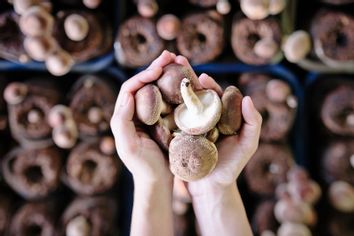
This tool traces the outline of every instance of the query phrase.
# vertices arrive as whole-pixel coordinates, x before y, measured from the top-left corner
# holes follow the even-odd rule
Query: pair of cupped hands
[[[135,185],[141,185],[158,184],[162,187],[167,186],[172,186],[173,182],[173,176],[169,168],[168,158],[155,141],[149,137],[147,133],[140,129],[134,118],[135,108],[134,94],[145,85],[153,82],[159,79],[165,66],[171,63],[176,63],[192,68],[186,58],[182,56],[177,56],[173,53],[164,51],[158,58],[154,60],[148,68],[134,76],[122,84],[117,100],[114,113],[111,120],[111,128],[114,135],[117,149],[119,156],[128,169],[132,173]],[[243,124],[240,132],[236,135],[223,137],[216,143],[219,158],[215,168],[209,175],[199,180],[187,183],[187,187],[191,197],[199,195],[214,193],[235,184],[236,179],[256,150],[258,146],[262,120],[261,116],[254,106],[250,97],[247,96],[242,99],[242,110]],[[197,89],[213,89],[221,96],[223,92],[220,86],[216,83],[214,79],[204,73],[199,76],[199,82],[202,87]]]

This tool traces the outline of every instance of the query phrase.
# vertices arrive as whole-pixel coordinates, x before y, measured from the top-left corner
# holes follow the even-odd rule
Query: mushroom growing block
[[[181,83],[180,87],[182,96],[184,103],[178,106],[175,110],[175,121],[177,126],[183,131],[188,134],[193,135],[197,135],[204,134],[214,128],[219,121],[221,116],[222,108],[221,101],[217,93],[213,90],[203,90],[195,92],[193,91],[191,81],[190,79],[184,78]]]
[[[218,158],[218,152],[215,144],[211,142],[203,136],[195,136],[182,133],[182,134],[176,136],[171,142],[169,148],[169,155],[170,169],[173,174],[179,178],[183,180],[188,182],[197,180],[202,178],[206,176],[215,168]]]

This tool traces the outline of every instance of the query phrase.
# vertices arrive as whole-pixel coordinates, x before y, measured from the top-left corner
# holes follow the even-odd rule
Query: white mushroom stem
[[[41,111],[35,110],[37,109],[33,109],[28,112],[27,117],[28,122],[34,124],[40,122],[42,120],[42,116],[40,112]]]
[[[181,94],[184,102],[188,110],[194,113],[200,113],[202,112],[204,108],[203,105],[196,94],[194,92],[192,88],[192,85],[190,80],[186,78],[184,78],[181,83]]]
[[[354,126],[354,113],[353,112],[349,114],[348,114],[346,118],[346,123],[350,126]]]
[[[66,235],[69,236],[90,236],[91,226],[85,217],[79,215],[69,221],[66,227]]]

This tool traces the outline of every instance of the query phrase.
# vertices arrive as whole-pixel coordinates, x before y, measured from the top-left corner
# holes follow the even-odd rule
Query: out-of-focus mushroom
[[[266,87],[265,91],[268,98],[273,102],[277,102],[282,103],[287,101],[288,96],[292,95],[291,94],[291,89],[289,85],[285,82],[279,79],[273,79],[268,81]]]
[[[168,14],[161,16],[157,23],[156,28],[157,26],[157,31],[160,37],[166,40],[172,40],[176,38],[179,32],[181,27],[181,23],[180,21],[175,15],[171,14]]]
[[[101,4],[102,0],[83,0],[83,4],[87,7],[91,9],[95,9],[96,8]]]
[[[294,32],[289,36],[288,36],[282,48],[285,56],[288,61],[295,63],[300,61],[304,59],[311,50],[311,38],[309,34],[305,31],[301,30],[299,30]]]
[[[310,229],[306,226],[307,225],[297,223],[289,222],[285,222],[287,223],[283,223],[279,228],[277,234],[279,236],[288,236],[292,235],[301,236],[312,236]]]
[[[80,41],[84,39],[85,39],[89,32],[89,26],[88,22],[82,15],[76,14],[71,14],[65,18],[64,25],[65,34],[66,34],[68,38],[74,41]]]
[[[175,110],[175,121],[177,125],[180,129],[188,134],[195,135],[205,134],[209,131],[214,128],[220,119],[222,110],[222,106],[221,101],[217,93],[213,90],[202,90],[195,93],[192,88],[191,81],[186,78],[182,80],[180,87],[184,103],[179,105]]]
[[[286,5],[286,0],[270,0],[269,3],[269,14],[274,15],[276,15],[280,13],[285,9]]]
[[[165,101],[172,104],[179,104],[183,102],[182,96],[180,90],[175,88],[179,88],[182,80],[186,78],[190,79],[193,87],[196,88],[200,88],[201,86],[197,77],[193,70],[185,66],[176,63],[172,63],[163,68],[163,72],[161,76],[157,82],[157,86],[158,86]]]
[[[176,136],[171,142],[169,148],[169,157],[170,169],[173,174],[179,178],[185,181],[194,181],[202,178],[206,176],[214,169],[218,159],[218,154],[216,146],[211,142],[203,136],[194,136],[185,134],[181,134]]]
[[[279,49],[278,44],[273,40],[271,40],[267,38],[260,40],[255,44],[254,49],[255,54],[256,54],[260,57],[268,59],[268,58],[272,58],[278,53]]]
[[[113,138],[109,136],[102,138],[102,140],[100,142],[100,146],[99,146],[102,153],[108,156],[113,155],[116,151],[115,143]]]
[[[54,143],[59,147],[62,148],[66,149],[71,148],[75,145],[78,138],[78,131],[76,126],[74,122],[67,122],[63,125],[58,127],[53,128],[53,135],[52,133]]]
[[[49,35],[45,37],[26,37],[24,41],[24,47],[29,56],[33,59],[39,61],[43,61],[54,51],[57,46],[55,40]]]
[[[69,107],[62,105],[57,105],[53,107],[52,107],[48,115],[48,122],[49,124],[52,128],[62,126],[66,121],[74,119],[72,117],[72,113]]]
[[[234,134],[240,129],[242,121],[242,113],[241,109],[242,101],[243,97],[239,89],[234,86],[230,86],[225,89],[225,90],[221,99],[222,103],[222,112],[220,120],[218,124],[218,128],[220,132],[221,133],[225,135],[232,135]]]
[[[137,2],[137,7],[138,11],[141,16],[149,18],[149,17],[153,17],[157,13],[159,8],[157,3],[156,0],[136,0]]]
[[[167,114],[171,112],[171,107],[163,101],[161,93],[158,87],[152,84],[148,84],[143,87],[136,92],[135,96],[136,108],[136,112],[138,119],[142,122],[147,125],[152,125],[156,123],[159,119],[161,115]]]
[[[15,12],[20,15],[24,14],[29,8],[35,5],[37,5],[42,1],[40,0],[14,0],[12,1],[14,8]]]
[[[69,72],[72,67],[74,64],[74,62],[71,56],[66,51],[62,50],[59,50],[54,53],[48,56],[45,61],[46,67],[50,73],[56,76],[61,76]]]
[[[216,8],[219,13],[223,15],[225,15],[229,13],[231,9],[231,5],[229,1],[230,0],[218,0],[217,5],[216,3]]]
[[[308,181],[302,182],[296,183],[298,182],[289,182],[288,185],[288,191],[292,198],[296,200],[305,202],[309,204],[313,205],[318,201],[321,196],[322,192],[320,187],[315,181],[309,180]]]
[[[79,215],[74,218],[70,220],[66,226],[66,235],[69,236],[89,236],[91,231],[91,226],[87,219],[84,216],[80,215]]]
[[[28,92],[28,88],[25,84],[18,82],[14,82],[12,83],[11,83],[5,88],[4,93],[4,97],[5,101],[9,104],[14,105],[18,104],[22,102],[26,96]]]
[[[34,37],[38,36],[47,35],[51,33],[53,29],[54,21],[53,16],[50,14],[43,8],[39,6],[34,6],[30,8],[21,16],[19,24],[21,30],[26,36],[30,36]]]
[[[172,112],[171,114],[170,114],[163,118],[159,118],[159,119],[156,124],[151,127],[151,135],[156,142],[158,143],[160,147],[167,151],[168,151],[169,146],[171,141],[173,137],[172,132],[173,131],[177,129],[177,127],[174,120],[174,116]]]
[[[210,141],[214,143],[216,143],[217,139],[218,140],[220,133],[218,128],[214,127],[213,129],[209,131],[206,135],[206,138]]]
[[[335,208],[340,211],[345,212],[354,212],[354,189],[349,183],[342,181],[337,181],[332,183],[329,189],[329,197],[330,201],[334,208]]]
[[[242,11],[249,19],[254,20],[260,20],[266,18],[269,14],[269,10],[270,0],[240,0],[240,7]]]

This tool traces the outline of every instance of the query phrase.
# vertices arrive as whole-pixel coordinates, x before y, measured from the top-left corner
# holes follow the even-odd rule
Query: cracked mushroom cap
[[[214,128],[220,119],[221,114],[222,110],[222,106],[221,101],[217,93],[213,90],[202,90],[195,93],[192,88],[192,85],[189,79],[186,78],[181,81],[181,92],[184,102],[175,109],[175,121],[178,128],[188,134],[195,135],[205,134],[209,131]]]
[[[182,79],[186,78],[190,79],[192,84],[194,88],[198,86],[200,87],[199,81],[194,71],[187,67],[179,64],[174,63],[168,65],[164,67],[162,75],[157,82],[157,86],[158,86],[165,101],[172,104],[182,104],[183,100],[180,89],[175,89],[180,86]]]
[[[176,136],[171,142],[169,148],[169,157],[170,169],[173,174],[179,178],[183,180],[188,182],[197,180],[202,178],[208,175],[215,168],[218,158],[218,152],[216,146],[206,138],[202,136],[194,136],[186,134],[182,134]]]
[[[136,106],[136,112],[138,119],[142,122],[147,125],[152,125],[156,123],[159,119],[161,114],[169,113],[170,109],[164,102],[162,99],[162,96],[158,87],[152,84],[148,84],[143,87],[139,89],[135,96]]]
[[[240,129],[242,121],[242,113],[241,109],[242,101],[243,97],[239,89],[234,86],[230,86],[225,89],[225,90],[223,95],[221,99],[222,101],[222,112],[220,120],[218,124],[218,128],[220,132],[221,133],[225,135],[232,135],[234,134]]]

